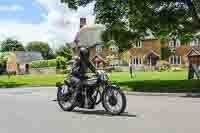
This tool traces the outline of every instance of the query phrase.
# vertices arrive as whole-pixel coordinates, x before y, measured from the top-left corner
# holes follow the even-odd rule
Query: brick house
[[[31,65],[30,65],[32,61],[41,60],[44,58],[42,57],[41,53],[37,52],[27,52],[21,51],[17,51],[15,52],[11,52],[8,57],[7,64],[6,72],[7,71],[9,73],[24,74],[28,74],[31,67]]]
[[[115,46],[111,46],[110,48],[106,48],[104,47],[100,37],[101,35],[101,31],[103,31],[105,27],[97,25],[89,26],[87,26],[85,18],[81,18],[80,21],[80,31],[77,35],[75,39],[73,47],[74,47],[74,53],[77,54],[78,52],[79,46],[83,44],[91,45],[90,50],[91,55],[90,58],[93,62],[97,66],[102,63],[105,65],[108,57],[112,57],[109,65],[120,65],[124,64],[125,61],[127,63],[125,64],[131,63],[137,68],[144,68],[144,66],[151,67],[157,66],[156,65],[161,59],[166,61],[170,63],[172,65],[178,65],[182,64],[184,65],[188,65],[188,57],[187,55],[191,48],[200,48],[199,42],[199,38],[193,38],[191,42],[186,44],[181,44],[181,43],[180,39],[176,38],[169,39],[169,41],[165,42],[161,42],[160,40],[155,38],[151,35],[146,37],[143,39],[135,41],[130,49],[122,53],[118,53],[118,48]],[[160,50],[164,48],[166,48],[171,51],[169,56],[162,59],[162,54],[163,54]],[[88,41],[91,37],[93,41]],[[90,28],[94,30],[91,32]],[[90,33],[85,31],[90,31]],[[84,37],[79,37],[82,36]],[[89,43],[91,44],[86,44]]]
[[[174,40],[170,40],[164,43],[157,39],[155,39],[151,38],[153,39],[148,39],[137,41],[135,43],[132,48],[131,47],[128,51],[130,52],[130,57],[132,61],[132,65],[133,64],[137,67],[141,67],[145,65],[148,66],[155,66],[161,59],[162,54],[164,54],[161,51],[162,48],[167,48],[171,51],[171,55],[170,53],[169,57],[162,59],[168,62],[172,65],[188,65],[188,57],[187,55],[189,51],[193,48],[193,49],[197,49],[200,48],[199,41],[199,39],[197,38],[193,38],[191,42],[186,44],[181,44],[181,41],[178,39]]]

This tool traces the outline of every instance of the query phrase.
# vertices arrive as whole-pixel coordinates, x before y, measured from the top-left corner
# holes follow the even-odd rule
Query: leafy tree
[[[69,44],[65,44],[65,46],[60,47],[56,52],[56,56],[60,56],[65,58],[66,60],[70,60],[72,57],[72,50],[69,46]]]
[[[53,50],[51,48],[48,43],[39,41],[32,41],[34,42],[29,42],[26,47],[26,50],[29,51],[33,51],[40,52],[42,55],[44,59],[51,59],[55,58],[54,53],[53,55]]]
[[[22,44],[23,43],[21,43],[17,40],[9,38],[5,40],[0,44],[1,46],[1,50],[2,52],[15,51],[24,51],[25,50]]]
[[[107,29],[104,33],[103,38],[104,41],[115,40],[117,45],[121,48],[127,49],[134,40],[143,38],[148,35],[149,30],[157,38],[161,39],[165,39],[175,34],[179,36],[184,41],[188,41],[188,36],[194,36],[200,28],[200,16],[199,18],[200,10],[200,1],[198,0],[138,0],[61,0],[61,2],[67,3],[70,8],[76,9],[80,6],[84,6],[93,1],[96,1],[94,9],[97,23],[101,23],[106,25]]]
[[[9,54],[10,53],[0,53],[0,74],[4,74],[2,73],[6,72],[6,64]]]

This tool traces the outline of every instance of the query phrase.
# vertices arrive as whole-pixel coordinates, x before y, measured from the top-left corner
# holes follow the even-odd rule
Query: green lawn
[[[136,77],[132,79],[130,78],[128,73],[114,73],[110,75],[110,78],[118,84],[124,88],[132,91],[149,92],[187,92],[185,91],[192,92],[200,92],[200,81],[198,80],[187,80],[187,72],[136,72]]]
[[[136,77],[132,79],[130,78],[128,73],[126,72],[118,72],[113,73],[109,74],[110,79],[120,85],[123,89],[127,89],[132,91],[159,92],[200,92],[200,81],[198,80],[187,80],[187,72],[136,72]],[[65,75],[27,75],[25,76],[12,76],[9,78],[6,76],[0,76],[0,87],[9,87],[28,86],[55,86],[56,82],[62,82],[65,77]]]
[[[8,76],[0,76],[0,87],[4,86],[9,87],[27,86],[55,86],[56,82],[62,82],[65,77],[65,75],[19,75],[15,76],[11,76],[9,79]]]

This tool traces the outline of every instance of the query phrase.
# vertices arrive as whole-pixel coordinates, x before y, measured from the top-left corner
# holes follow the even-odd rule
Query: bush
[[[127,61],[123,60],[122,61],[122,65],[128,65],[129,63]]]
[[[58,56],[56,59],[56,68],[59,69],[64,69],[62,70],[67,69],[67,64],[65,58],[61,56]]]
[[[169,71],[170,69],[170,64],[166,61],[162,60],[160,61],[159,61],[157,65],[159,66],[159,70],[160,72],[165,71]]]
[[[51,59],[53,60],[45,60],[33,61],[31,64],[32,68],[45,68],[52,67],[56,67],[56,59]]]

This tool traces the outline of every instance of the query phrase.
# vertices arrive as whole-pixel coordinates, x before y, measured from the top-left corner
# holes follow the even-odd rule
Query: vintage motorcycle
[[[118,115],[124,112],[126,108],[126,98],[125,94],[121,91],[119,86],[115,85],[111,82],[109,81],[107,73],[104,71],[98,71],[96,75],[94,75],[90,78],[87,79],[83,81],[81,90],[80,91],[76,97],[77,102],[79,103],[78,106],[79,108],[93,109],[96,106],[101,103],[106,111],[111,114],[114,115]],[[58,90],[57,91],[57,100],[60,107],[65,111],[72,111],[77,105],[73,104],[72,100],[74,96],[75,92],[74,86],[70,79],[66,79],[63,84],[58,83],[57,86]]]

